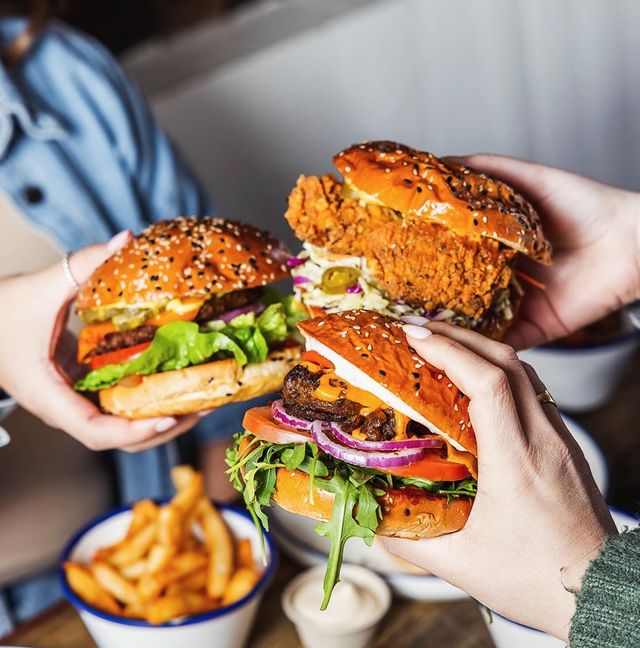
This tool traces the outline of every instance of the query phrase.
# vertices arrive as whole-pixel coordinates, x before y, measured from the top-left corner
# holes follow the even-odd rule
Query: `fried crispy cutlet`
[[[393,210],[383,207],[369,205],[355,198],[343,196],[343,184],[339,182],[331,175],[317,176],[300,176],[289,197],[289,206],[285,216],[297,237],[316,246],[326,248],[333,253],[359,256],[363,256],[366,250],[368,234],[378,228],[400,220]]]

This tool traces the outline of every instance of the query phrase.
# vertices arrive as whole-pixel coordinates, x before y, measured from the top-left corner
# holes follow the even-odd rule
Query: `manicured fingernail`
[[[203,418],[207,416],[213,412],[215,410],[213,409],[210,409],[206,410],[198,412],[197,416],[201,418]]]
[[[107,244],[107,248],[109,252],[114,253],[124,246],[128,240],[132,235],[130,230],[123,230],[111,238]]]
[[[432,335],[432,333],[429,329],[422,326],[418,326],[413,324],[406,324],[402,327],[407,337],[410,337],[419,340],[424,340]]]
[[[428,318],[420,316],[410,315],[400,317],[403,321],[409,324],[420,326],[424,326],[426,324],[430,321]]]
[[[156,433],[161,433],[165,432],[175,425],[177,421],[174,417],[169,417],[162,419],[156,424],[155,429]]]

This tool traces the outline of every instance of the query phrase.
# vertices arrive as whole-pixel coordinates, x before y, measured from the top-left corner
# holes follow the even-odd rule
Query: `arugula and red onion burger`
[[[403,322],[383,314],[365,310],[351,310],[306,320],[298,324],[307,344],[301,359],[285,376],[281,399],[269,406],[248,410],[244,420],[245,432],[236,436],[234,447],[228,451],[229,474],[257,523],[269,524],[263,510],[273,502],[289,511],[325,522],[316,531],[330,538],[331,546],[325,582],[325,607],[338,576],[344,543],[351,536],[361,537],[370,543],[375,534],[413,539],[427,538],[457,531],[466,524],[476,490],[477,446],[468,413],[468,400],[441,371],[429,365],[410,347],[402,330]]]
[[[284,297],[269,284],[288,277],[286,248],[269,234],[249,225],[212,217],[181,217],[151,225],[102,264],[79,290],[75,310],[86,325],[79,334],[78,361],[88,364],[91,371],[75,385],[77,390],[97,392],[103,410],[129,418],[187,414],[262,395],[280,389],[284,375],[299,358],[301,346],[296,338],[295,321],[302,315],[290,297]]]
[[[361,307],[394,316],[419,315],[438,320],[447,320],[499,340],[514,319],[523,290],[518,278],[540,285],[517,269],[518,258],[524,256],[544,264],[551,263],[551,248],[543,232],[538,214],[520,194],[499,180],[449,160],[393,142],[379,141],[354,145],[338,153],[332,160],[343,177],[342,182],[332,175],[300,176],[290,195],[286,217],[297,237],[304,241],[303,252],[290,262],[298,295],[313,315]]]

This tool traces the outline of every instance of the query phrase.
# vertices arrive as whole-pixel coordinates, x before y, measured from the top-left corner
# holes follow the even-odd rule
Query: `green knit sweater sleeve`
[[[602,552],[589,566],[584,577],[581,589],[576,598],[576,612],[572,620],[569,639],[571,648],[638,648],[640,644],[640,527],[611,537],[605,542]]]

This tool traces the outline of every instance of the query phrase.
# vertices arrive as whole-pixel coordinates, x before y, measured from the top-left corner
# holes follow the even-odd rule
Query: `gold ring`
[[[549,403],[556,407],[557,407],[557,403],[549,391],[545,388],[544,390],[536,395],[538,400],[542,404]]]

